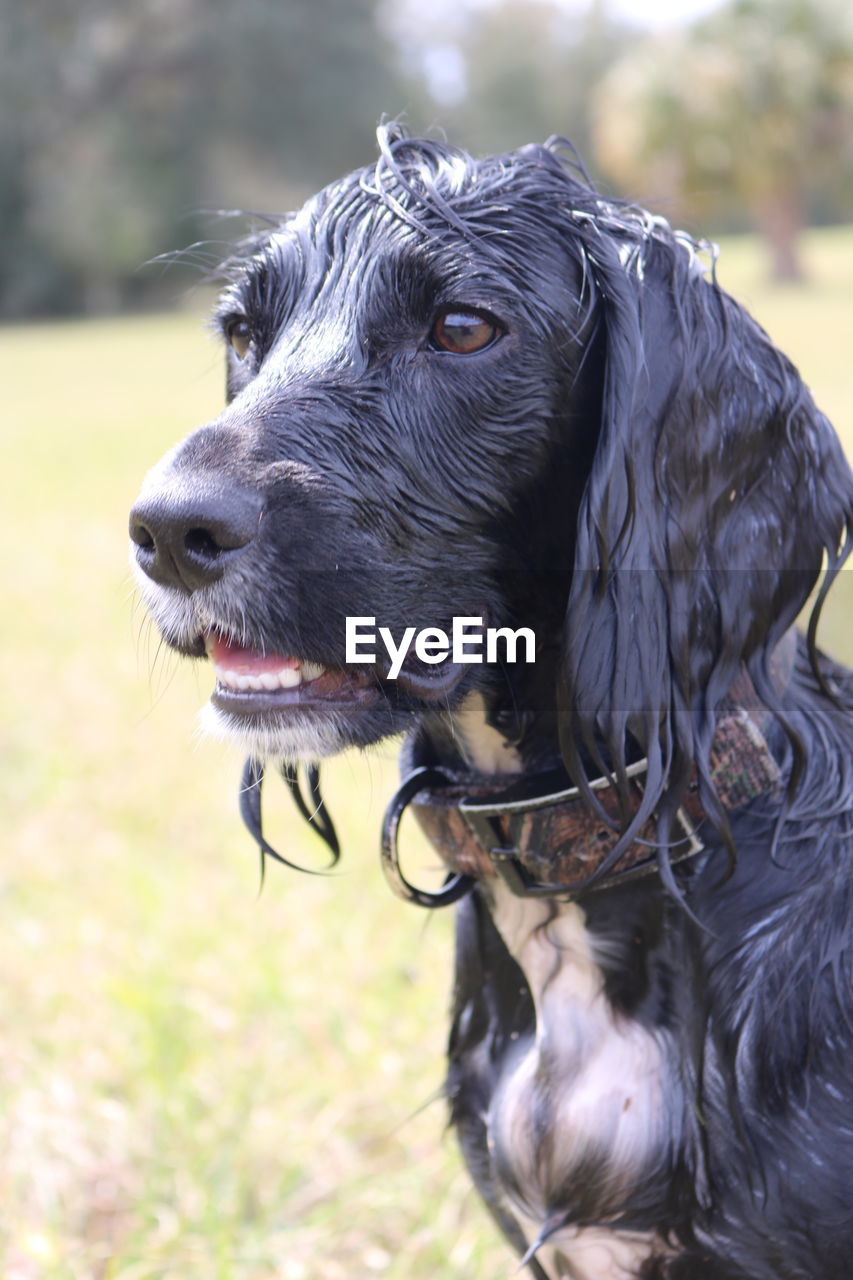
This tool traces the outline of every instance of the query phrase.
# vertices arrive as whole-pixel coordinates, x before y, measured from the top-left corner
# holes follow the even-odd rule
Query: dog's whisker
[[[441,1084],[425,1099],[412,1110],[407,1113],[400,1122],[388,1131],[387,1138],[396,1138],[411,1124],[439,1102],[446,1102],[446,1090],[445,1085]]]

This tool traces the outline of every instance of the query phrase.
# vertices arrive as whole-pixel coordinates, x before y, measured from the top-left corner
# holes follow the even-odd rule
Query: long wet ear
[[[761,698],[774,706],[767,658],[796,617],[826,562],[832,573],[845,557],[853,526],[853,480],[836,436],[791,365],[754,321],[703,272],[692,246],[654,219],[601,205],[602,217],[586,216],[577,223],[605,355],[599,442],[578,520],[575,566],[566,615],[564,660],[559,693],[562,746],[568,770],[581,782],[591,761],[621,773],[631,741],[649,760],[644,811],[674,811],[695,766],[707,809],[725,826],[706,767],[718,706],[745,662]]]

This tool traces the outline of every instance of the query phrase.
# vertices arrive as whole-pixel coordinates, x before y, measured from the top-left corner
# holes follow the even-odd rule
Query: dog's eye
[[[435,323],[431,332],[431,344],[437,349],[460,355],[472,354],[483,350],[501,336],[503,331],[492,318],[480,313],[457,310],[448,310],[441,313]]]
[[[243,360],[248,353],[252,340],[252,331],[248,320],[243,317],[236,317],[226,324],[226,338],[239,359]]]

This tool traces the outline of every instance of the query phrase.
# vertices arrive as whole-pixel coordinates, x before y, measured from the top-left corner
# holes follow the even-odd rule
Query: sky
[[[636,24],[652,28],[676,25],[683,22],[689,21],[718,7],[720,0],[608,0],[607,9],[612,16],[626,19]],[[588,0],[557,0],[560,6],[570,12],[580,12],[588,7]]]
[[[396,3],[388,12],[393,25],[399,24],[399,32],[405,35],[416,60],[425,72],[432,91],[437,100],[449,103],[456,102],[465,94],[465,63],[451,36],[446,43],[433,39],[436,31],[451,33],[472,11],[492,7],[499,0],[431,0],[430,15],[433,38],[423,47],[417,48],[417,41],[413,42],[411,15],[420,8],[420,0],[409,0],[409,3]],[[689,22],[720,6],[723,0],[597,0],[610,15],[654,31]],[[552,0],[569,14],[580,14],[589,11],[592,0]]]
[[[638,25],[653,28],[677,25],[691,20],[706,13],[719,6],[722,0],[603,0],[603,6],[610,15],[616,18],[623,18]],[[558,6],[570,13],[579,13],[589,9],[591,0],[553,0]],[[462,0],[453,7],[471,9],[491,7],[497,0]]]

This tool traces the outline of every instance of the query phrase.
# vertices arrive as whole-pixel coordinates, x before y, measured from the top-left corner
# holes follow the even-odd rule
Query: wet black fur
[[[232,261],[217,320],[224,331],[247,321],[253,345],[242,362],[229,349],[228,408],[170,458],[162,483],[171,494],[212,483],[261,495],[264,513],[257,538],[208,593],[221,625],[256,646],[343,666],[344,617],[368,614],[397,632],[485,611],[491,623],[533,626],[541,647],[534,667],[471,667],[445,707],[383,683],[383,700],[341,725],[341,746],[415,728],[433,759],[455,762],[447,714],[473,687],[483,691],[491,722],[516,744],[530,770],[560,762],[579,781],[641,754],[650,758],[645,806],[637,825],[656,809],[663,843],[693,768],[699,771],[709,853],[688,868],[670,868],[662,847],[661,878],[585,899],[590,930],[607,941],[606,992],[620,1013],[671,1033],[679,1055],[667,1155],[617,1206],[601,1194],[594,1163],[551,1197],[569,1221],[658,1230],[675,1253],[642,1273],[671,1280],[847,1280],[853,1273],[853,1029],[851,1025],[851,832],[853,821],[852,691],[846,675],[803,641],[792,682],[779,700],[766,661],[828,563],[831,575],[844,558],[853,507],[853,483],[837,439],[790,363],[700,265],[695,245],[643,211],[600,199],[554,145],[483,160],[388,129],[380,133],[380,162],[326,189],[295,219],[245,245]],[[454,1122],[475,1181],[510,1239],[525,1247],[482,1126],[504,1054],[533,1028],[530,995],[478,892],[461,904],[448,1090]],[[717,803],[707,767],[716,709],[744,662],[775,719],[771,743],[789,781],[786,793],[727,816]],[[504,336],[476,356],[435,351],[429,337],[436,314],[447,305],[489,312]],[[191,651],[196,637],[171,621],[166,636]]]

